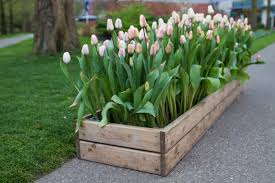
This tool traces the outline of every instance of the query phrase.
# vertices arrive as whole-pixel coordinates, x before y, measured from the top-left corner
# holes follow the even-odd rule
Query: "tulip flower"
[[[156,36],[158,39],[162,39],[164,36],[164,30],[161,26],[160,28],[156,30]]]
[[[207,15],[206,18],[206,23],[209,23],[212,19],[211,15]]]
[[[102,58],[103,57],[106,50],[106,46],[104,45],[103,45],[98,48],[99,54]]]
[[[213,35],[213,31],[212,30],[208,30],[206,36],[208,40],[212,40]]]
[[[172,35],[173,31],[173,27],[170,23],[167,27],[167,35],[170,36]]]
[[[139,19],[140,27],[144,28],[145,26],[146,28],[147,23],[144,15],[140,15],[140,21]]]
[[[96,35],[93,34],[91,37],[91,45],[95,45],[98,44],[98,40],[96,36]]]
[[[163,25],[161,24],[164,24],[164,20],[161,18],[159,18],[158,21],[158,25],[159,27]]]
[[[248,18],[245,18],[244,20],[244,24],[247,25],[248,23]]]
[[[193,34],[191,30],[188,34],[188,38],[190,41],[193,37]]]
[[[220,36],[218,35],[217,34],[216,39],[217,44],[221,43],[220,42]]]
[[[66,65],[67,64],[71,61],[71,57],[69,53],[70,52],[64,52],[63,57],[63,61]]]
[[[88,55],[89,53],[89,48],[87,44],[84,44],[81,51],[82,53],[82,55]]]
[[[157,28],[157,22],[155,21],[153,21],[152,26],[152,30],[156,30]]]
[[[172,49],[171,43],[168,43],[165,49],[166,54],[170,54]]]
[[[120,40],[124,40],[125,39],[125,35],[123,31],[119,31],[118,33],[118,37]]]
[[[140,52],[141,54],[142,48],[142,47],[140,43],[137,43],[135,47],[135,52],[139,54]]]
[[[209,4],[208,9],[208,14],[214,14],[214,10],[211,4],[210,6]]]
[[[187,14],[183,14],[182,17],[182,22],[185,22],[186,19],[188,19],[188,15]]]
[[[188,16],[189,18],[193,18],[195,15],[194,10],[191,8],[189,8],[188,11]]]
[[[110,40],[105,40],[103,43],[103,44],[107,49],[110,45]]]
[[[172,13],[172,17],[175,23],[178,24],[179,24],[180,20],[180,18],[179,14],[174,11]]]
[[[156,54],[159,49],[159,45],[157,41],[155,43],[151,45],[150,51],[150,55],[156,55]]]
[[[136,31],[134,27],[133,26],[129,26],[131,27],[128,29],[128,38],[131,40],[135,38],[136,36]]]
[[[120,48],[118,54],[119,58],[124,57],[125,57],[125,49],[124,48]]]
[[[135,49],[135,43],[133,42],[129,44],[128,45],[128,52],[129,54],[133,54]]]
[[[180,38],[180,43],[183,44],[186,42],[186,37],[183,35],[181,35]]]
[[[142,40],[146,39],[147,37],[147,33],[143,30],[145,29],[141,29],[139,33],[139,39]]]
[[[122,49],[126,49],[126,44],[124,40],[120,40],[118,46],[118,48]]]
[[[114,29],[114,27],[112,19],[108,19],[107,22],[107,30],[109,31],[113,31]]]
[[[122,20],[119,18],[117,18],[115,22],[115,28],[117,29],[121,29],[122,27]]]

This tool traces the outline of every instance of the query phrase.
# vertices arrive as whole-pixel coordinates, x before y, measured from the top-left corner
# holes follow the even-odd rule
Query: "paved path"
[[[17,43],[31,38],[33,37],[33,34],[25,34],[23,35],[19,35],[14,37],[8,38],[0,39],[0,48],[3,48]]]
[[[275,183],[275,44],[261,51],[263,58],[267,61],[266,65],[250,68],[251,79],[246,85],[244,91],[241,95],[206,134],[192,150],[167,177],[163,177],[95,163],[91,162],[74,159],[66,163],[60,168],[37,181],[40,183],[52,183],[56,182],[63,183],[130,183],[162,183],[166,182],[191,183],[197,182],[234,183]]]

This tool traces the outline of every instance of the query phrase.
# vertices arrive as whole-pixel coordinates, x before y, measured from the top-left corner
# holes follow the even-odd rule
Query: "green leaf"
[[[201,75],[201,66],[199,65],[192,65],[190,71],[190,78],[191,84],[193,88],[194,89],[196,90],[200,86],[201,78],[202,80]]]
[[[220,79],[209,77],[208,77],[203,80],[205,80],[207,92],[208,94],[213,93],[213,92],[218,90],[219,88],[220,90],[220,84],[221,86]]]
[[[148,114],[153,116],[156,117],[154,106],[151,102],[147,102],[141,109],[136,112],[137,113],[144,114]]]
[[[78,132],[79,129],[82,121],[82,119],[84,115],[85,106],[83,102],[81,102],[78,110],[77,121],[76,126],[75,133]]]
[[[110,109],[119,110],[119,108],[117,104],[113,102],[108,102],[103,109],[101,113],[102,118],[99,124],[100,127],[104,127],[105,126],[109,123],[108,118],[108,112]]]

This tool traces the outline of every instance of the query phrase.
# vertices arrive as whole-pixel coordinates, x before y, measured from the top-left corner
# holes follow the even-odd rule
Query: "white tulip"
[[[99,54],[102,58],[103,57],[106,49],[106,46],[104,45],[102,45],[98,48]]]
[[[206,18],[206,23],[209,23],[212,19],[211,15],[207,15]]]
[[[63,61],[66,65],[67,64],[71,61],[71,57],[69,53],[70,52],[64,52],[63,57]]]
[[[117,18],[115,22],[115,28],[117,29],[121,29],[122,27],[122,20],[119,18]]]
[[[157,22],[155,20],[152,24],[152,29],[155,30],[157,29]]]
[[[119,49],[126,49],[126,44],[124,40],[120,40],[119,42],[119,46],[118,44]]]
[[[82,54],[84,55],[88,55],[89,53],[89,48],[87,44],[84,44],[82,48]]]
[[[188,14],[189,18],[193,18],[195,15],[195,13],[193,9],[191,8],[188,9]]]
[[[114,29],[114,27],[112,19],[108,19],[107,22],[107,30],[109,31],[113,31]]]
[[[161,24],[164,24],[164,20],[161,18],[159,18],[158,21],[158,25],[159,27],[163,25]]]
[[[211,4],[210,6],[209,4],[208,9],[208,14],[214,14],[214,10]]]
[[[96,45],[98,43],[98,39],[97,39],[96,35],[93,34],[91,37],[91,45]]]

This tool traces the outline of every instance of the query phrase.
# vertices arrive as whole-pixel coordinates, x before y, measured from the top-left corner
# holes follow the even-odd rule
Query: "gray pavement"
[[[275,183],[275,44],[274,44],[261,51],[261,53],[268,64],[262,66],[250,68],[251,78],[247,83],[243,92],[240,97],[236,100],[190,152],[176,167],[167,177],[162,177],[155,175],[99,164],[82,160],[74,159],[66,163],[60,168],[38,180],[39,183],[52,183],[56,182],[61,183],[110,183],[154,183],[175,182],[182,183],[201,182],[205,183],[209,182],[222,183],[220,182],[237,183]]]
[[[33,38],[33,34],[25,34],[23,35],[19,35],[14,37],[8,38],[0,39],[0,48],[3,48],[17,43],[28,39]]]

